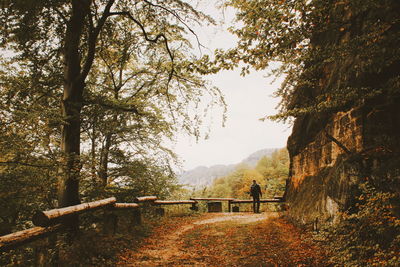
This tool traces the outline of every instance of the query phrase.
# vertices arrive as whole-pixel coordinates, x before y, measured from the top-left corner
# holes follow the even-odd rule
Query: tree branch
[[[335,138],[331,135],[325,130],[324,132],[327,138],[332,141],[339,146],[342,150],[348,154],[351,154],[351,151],[345,146]]]
[[[103,13],[98,22],[96,27],[92,28],[89,33],[88,48],[88,52],[86,60],[82,69],[82,71],[80,77],[83,82],[86,78],[90,70],[94,60],[96,49],[96,45],[98,36],[107,19],[110,15],[110,10],[115,1],[116,0],[109,0],[109,1],[104,9]]]
[[[110,110],[114,110],[126,112],[132,112],[132,113],[140,115],[140,114],[136,107],[132,106],[119,106],[112,103],[108,103],[98,97],[99,98],[86,100],[84,102],[85,105],[92,104],[98,105],[105,108]]]
[[[200,51],[200,54],[202,54],[201,51],[201,47],[204,47],[201,43],[198,37],[198,36],[189,26],[176,12],[165,7],[160,5],[154,4],[148,1],[149,0],[144,0],[144,2],[151,6],[156,7],[162,9],[167,12],[171,14],[183,24],[195,37]]]
[[[112,66],[108,63],[106,59],[100,51],[100,58],[102,59],[106,66],[110,74],[110,75],[114,88],[118,87],[117,86],[115,79],[114,72],[113,74]]]
[[[126,11],[121,11],[123,12],[110,12],[109,14],[110,16],[119,15],[126,16],[134,22],[135,22],[135,24],[139,26],[141,30],[146,41],[154,43],[157,43],[160,38],[163,38],[165,45],[167,51],[169,55],[172,62],[174,61],[174,56],[170,49],[168,44],[168,40],[166,36],[162,33],[160,33],[153,38],[154,39],[150,38],[143,25],[136,19],[132,16],[130,12]]]

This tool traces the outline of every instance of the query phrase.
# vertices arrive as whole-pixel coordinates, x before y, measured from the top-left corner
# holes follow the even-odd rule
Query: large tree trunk
[[[81,167],[80,158],[80,124],[82,104],[83,102],[84,78],[81,74],[81,58],[79,48],[85,19],[89,11],[91,0],[74,0],[72,3],[72,13],[67,25],[66,36],[64,42],[64,91],[61,105],[64,122],[61,130],[62,132],[61,149],[63,153],[62,172],[59,177],[59,189],[58,191],[59,207],[63,207],[80,204],[79,195],[79,175]],[[70,218],[69,223],[77,225],[77,218]]]

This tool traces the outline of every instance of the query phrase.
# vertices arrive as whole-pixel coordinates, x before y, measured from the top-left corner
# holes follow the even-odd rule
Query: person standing
[[[256,180],[253,180],[253,184],[252,184],[250,189],[250,193],[253,199],[253,212],[255,213],[259,213],[260,205],[260,198],[262,195],[261,188],[259,184],[257,184]]]

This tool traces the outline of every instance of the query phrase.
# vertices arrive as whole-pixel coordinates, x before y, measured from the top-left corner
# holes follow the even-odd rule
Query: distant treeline
[[[283,148],[274,152],[271,156],[265,156],[258,161],[256,167],[251,168],[244,164],[239,166],[231,173],[225,176],[215,179],[211,187],[200,190],[194,193],[196,195],[200,195],[206,197],[224,197],[245,198],[249,198],[249,190],[252,180],[256,180],[261,186],[264,197],[272,197],[276,195],[282,196],[285,189],[285,180],[287,179],[289,168],[289,157],[287,149]]]

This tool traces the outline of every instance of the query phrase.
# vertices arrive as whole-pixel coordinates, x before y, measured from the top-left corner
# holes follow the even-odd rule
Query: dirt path
[[[120,258],[119,266],[253,266],[325,266],[322,253],[314,246],[305,242],[299,230],[279,217],[277,213],[264,213],[260,214],[244,213],[221,213],[217,214],[206,214],[197,219],[189,218],[172,220],[168,223],[154,232],[137,251],[126,251]]]

